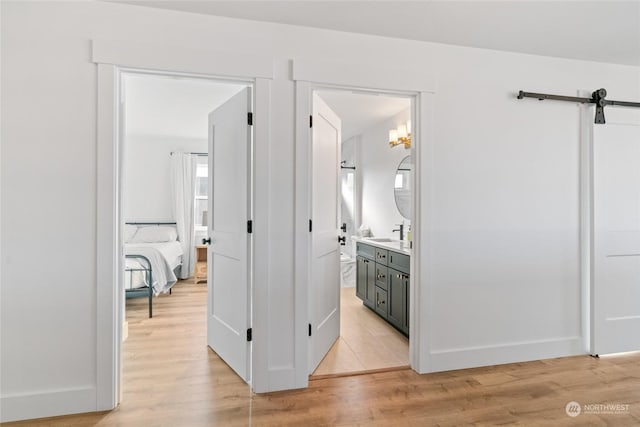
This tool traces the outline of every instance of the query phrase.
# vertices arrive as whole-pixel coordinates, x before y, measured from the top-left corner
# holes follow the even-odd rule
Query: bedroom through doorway
[[[121,219],[123,268],[120,275],[122,295],[122,374],[121,401],[125,401],[138,392],[154,369],[164,369],[175,360],[207,364],[210,357],[217,357],[207,345],[207,247],[204,241],[209,234],[209,197],[210,179],[208,155],[209,114],[249,86],[245,83],[189,76],[160,74],[137,70],[122,70],[120,82],[120,94],[119,195]]]

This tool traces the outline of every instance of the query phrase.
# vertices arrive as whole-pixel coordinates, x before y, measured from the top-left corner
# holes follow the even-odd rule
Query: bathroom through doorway
[[[312,204],[322,204],[321,211],[311,208],[314,227],[322,221],[331,233],[331,222],[317,218],[318,212],[332,212],[327,202],[331,197],[324,193],[327,188],[336,187],[336,235],[339,239],[339,270],[334,279],[326,261],[316,261],[316,271],[323,265],[324,274],[312,274],[310,297],[321,303],[310,302],[312,339],[318,325],[329,324],[332,314],[338,319],[339,333],[329,338],[329,351],[319,356],[318,348],[310,348],[310,379],[409,368],[409,278],[411,243],[412,166],[411,123],[415,113],[412,96],[340,89],[322,89],[313,92],[314,106],[311,120],[313,144],[322,144],[333,139],[338,141],[335,158],[328,155],[326,149],[313,147],[312,176]],[[321,280],[327,280],[329,291],[316,292]],[[396,261],[406,261],[406,266],[388,265],[394,253]],[[334,179],[330,179],[328,169],[336,170]]]

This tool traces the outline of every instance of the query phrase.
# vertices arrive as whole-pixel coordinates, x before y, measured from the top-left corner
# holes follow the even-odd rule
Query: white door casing
[[[604,125],[595,125],[593,131],[593,230],[592,263],[592,353],[599,354],[640,350],[640,126],[608,123]]]
[[[311,216],[312,222],[311,243],[310,280],[309,304],[311,329],[309,360],[309,373],[313,372],[338,338],[340,331],[340,247],[338,240],[340,219],[339,188],[339,166],[341,155],[341,120],[318,95],[313,93],[313,106],[311,164],[312,173],[311,192]]]
[[[247,115],[251,110],[251,88],[245,88],[209,114],[209,198],[208,213],[210,243],[208,253],[207,285],[208,289],[207,322],[207,344],[241,377],[249,383],[251,379],[251,365],[250,360],[251,344],[247,338],[247,331],[250,327],[251,316],[250,307],[250,267],[251,236],[248,232],[247,223],[251,219],[250,160],[252,137]]]

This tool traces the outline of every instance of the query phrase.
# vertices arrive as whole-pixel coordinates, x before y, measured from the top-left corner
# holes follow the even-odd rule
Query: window
[[[198,159],[196,171],[195,186],[195,197],[194,214],[195,218],[194,223],[196,229],[201,229],[206,230],[207,226],[208,194],[208,156],[199,156]]]

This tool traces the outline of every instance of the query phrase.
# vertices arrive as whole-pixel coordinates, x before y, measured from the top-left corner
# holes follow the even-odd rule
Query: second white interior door
[[[339,168],[341,148],[341,122],[339,118],[318,95],[314,93],[313,98],[312,155],[312,204],[311,209],[312,217],[310,279],[311,286],[309,303],[311,330],[309,373],[313,372],[340,335],[340,246],[338,241],[340,220],[339,203]]]

